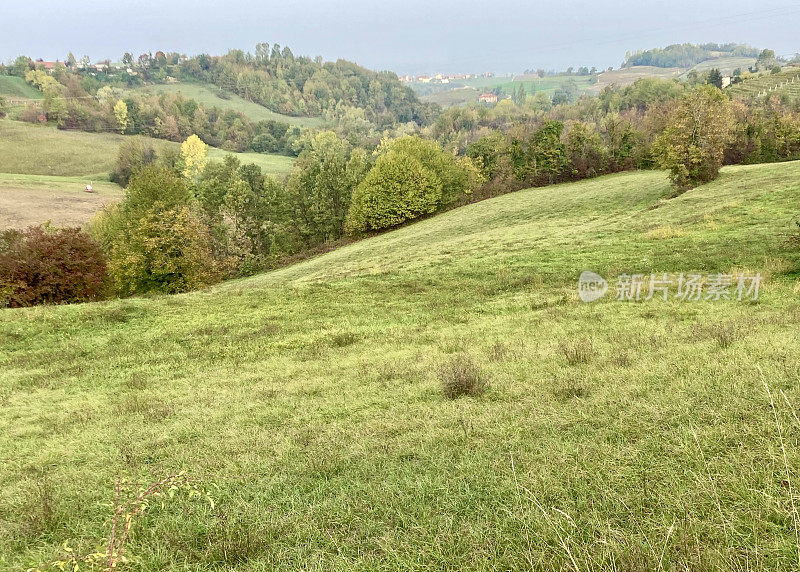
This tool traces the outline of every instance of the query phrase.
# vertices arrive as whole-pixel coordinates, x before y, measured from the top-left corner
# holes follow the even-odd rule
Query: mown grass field
[[[125,136],[114,133],[92,133],[58,130],[51,126],[42,126],[7,120],[0,120],[0,173],[66,176],[70,177],[79,176],[97,180],[108,180],[108,175],[113,167],[120,143],[125,140]],[[292,157],[254,153],[233,153],[244,163],[254,163],[259,165],[265,173],[275,176],[286,175],[295,161]],[[180,144],[151,138],[153,147],[176,146]],[[227,152],[211,147],[208,155],[213,159],[221,159]]]
[[[216,502],[182,496],[155,502],[135,525],[126,549],[129,570],[574,570],[794,570],[799,562],[791,502],[799,503],[800,295],[797,253],[785,247],[798,211],[800,163],[726,168],[718,181],[670,200],[665,173],[639,172],[520,192],[468,206],[270,273],[185,295],[0,311],[0,569],[23,569],[57,559],[67,545],[82,555],[105,545],[117,478],[145,485],[185,470]],[[758,301],[579,302],[576,279],[587,268],[611,279],[621,273],[762,272],[765,279]],[[437,372],[453,358],[467,354],[478,364],[491,387],[483,396],[449,401],[442,396]]]
[[[83,177],[62,177],[42,175],[21,175],[0,173],[0,230],[11,228],[23,228],[49,221],[56,226],[81,226],[88,222],[103,205],[120,200],[123,195],[123,190],[119,185],[105,181],[96,182]],[[85,192],[86,183],[92,183],[94,193]]]
[[[202,105],[224,109],[229,109],[242,112],[253,121],[272,120],[283,122],[297,127],[320,127],[323,122],[322,118],[314,117],[296,117],[279,114],[264,107],[231,93],[227,94],[227,99],[218,96],[219,88],[191,83],[180,82],[168,84],[155,84],[141,89],[156,92],[180,93],[186,97],[193,99]]]

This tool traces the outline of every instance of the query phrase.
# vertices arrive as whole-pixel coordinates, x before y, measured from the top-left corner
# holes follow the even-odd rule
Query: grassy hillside
[[[790,495],[800,484],[800,425],[793,410],[800,405],[800,288],[789,270],[800,262],[783,244],[798,209],[800,163],[726,168],[718,181],[665,202],[669,189],[664,173],[640,172],[521,192],[474,204],[281,270],[187,295],[0,312],[0,568],[21,570],[64,554],[63,542],[82,554],[104,546],[117,478],[144,485],[183,470],[216,502],[180,495],[152,503],[146,517],[137,519],[126,552],[133,570],[269,569],[514,570],[794,569],[798,558]],[[765,279],[758,302],[715,301],[579,302],[576,279],[587,268],[611,279],[622,273],[763,272]],[[448,401],[441,394],[437,373],[460,354],[471,355],[491,385],[484,396]]]
[[[144,90],[173,93],[179,92],[203,105],[242,112],[253,121],[270,120],[279,121],[301,127],[317,127],[323,124],[322,118],[295,117],[282,115],[250,101],[244,99],[234,94],[227,93],[225,99],[219,96],[219,88],[190,83],[180,82],[171,84],[159,84],[146,87]]]
[[[28,84],[20,77],[0,75],[0,96],[4,96],[13,99],[43,99],[43,94]]]
[[[457,105],[462,105],[470,103],[476,103],[481,92],[475,88],[467,87],[457,88],[439,91],[419,97],[422,101],[436,103],[444,107],[449,107]]]
[[[621,87],[629,86],[639,79],[646,78],[672,79],[677,77],[686,70],[682,68],[662,68],[651,66],[633,66],[604,72],[598,75],[598,82],[588,88],[588,92],[599,93],[606,87],[614,85]]]
[[[0,120],[0,173],[87,177],[96,180],[106,180],[116,158],[119,145],[126,137],[115,133],[91,133],[58,130],[50,126],[42,126],[7,120]],[[266,173],[277,176],[285,174],[290,170],[294,160],[290,157],[252,153],[236,153],[242,162],[259,164]],[[177,143],[153,139],[151,143],[158,148],[165,145],[177,146]],[[227,152],[212,148],[208,155],[213,158],[222,158]]]
[[[736,57],[721,57],[707,60],[696,65],[692,69],[699,73],[703,73],[713,69],[719,69],[723,75],[730,74],[738,68],[743,71],[747,70],[749,66],[753,66],[756,62],[756,58]]]

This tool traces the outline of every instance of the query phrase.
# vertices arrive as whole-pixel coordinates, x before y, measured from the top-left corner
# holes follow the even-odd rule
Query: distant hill
[[[685,68],[690,68],[704,61],[717,58],[728,57],[755,58],[759,55],[760,50],[749,45],[732,43],[726,44],[707,43],[699,45],[695,44],[686,43],[670,45],[664,48],[657,48],[626,54],[626,58],[621,67],[644,66],[652,66],[666,68],[676,67]]]
[[[256,122],[266,120],[279,121],[296,127],[317,127],[322,125],[323,121],[321,117],[298,117],[280,114],[258,104],[234,94],[225,91],[211,84],[204,85],[187,82],[176,82],[163,84],[152,84],[139,88],[138,91],[178,93],[208,107],[216,107],[227,110],[231,110],[244,113],[251,121]]]
[[[605,71],[598,76],[598,82],[587,90],[591,93],[599,93],[606,87],[614,86],[621,87],[625,87],[631,85],[638,80],[644,78],[648,78],[671,79],[679,77],[685,70],[682,68],[665,68],[650,66],[631,66],[633,67],[622,68],[617,70]]]

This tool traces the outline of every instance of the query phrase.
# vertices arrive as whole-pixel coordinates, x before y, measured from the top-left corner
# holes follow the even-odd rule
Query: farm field
[[[467,80],[463,80],[463,83],[468,86],[483,90],[490,90],[498,86],[510,95],[512,90],[518,87],[520,82],[524,84],[528,92],[531,93],[531,85],[533,85],[536,92],[544,91],[550,95],[562,86],[565,82],[573,80],[581,91],[585,90],[591,85],[590,76],[566,75],[557,75],[547,76],[540,78],[536,75],[518,75],[514,76],[489,78],[480,78]]]
[[[180,472],[196,480],[201,495],[165,497],[137,519],[125,550],[131,570],[464,570],[721,570],[793,570],[798,560],[791,495],[798,485],[799,448],[800,307],[799,256],[786,247],[800,192],[800,162],[725,168],[718,180],[672,199],[665,172],[634,172],[513,193],[448,212],[283,269],[188,294],[3,311],[0,320],[0,569],[21,570],[57,560],[68,546],[80,555],[104,549],[118,479],[144,486]],[[596,272],[614,284],[619,274],[763,274],[758,301],[615,301],[612,293],[589,305],[578,300],[576,282],[584,269]],[[438,377],[471,358],[490,387],[481,397],[446,400]]]
[[[93,180],[107,180],[116,158],[119,145],[127,136],[111,133],[92,133],[58,130],[50,126],[41,126],[9,120],[0,120],[0,173],[64,176],[69,177],[84,177]],[[295,160],[291,157],[253,153],[234,153],[242,162],[256,163],[268,174],[279,177],[288,173]],[[221,159],[227,152],[212,147],[208,152],[211,158]],[[178,143],[152,139],[153,147],[173,146],[178,147]]]
[[[699,73],[703,73],[715,68],[720,70],[723,75],[732,74],[735,69],[739,68],[743,71],[747,70],[749,66],[753,66],[756,62],[756,58],[738,57],[721,57],[704,61],[691,68]]]
[[[193,99],[202,105],[243,112],[251,121],[274,120],[300,127],[320,127],[323,123],[323,119],[316,117],[296,117],[279,114],[251,101],[244,99],[237,95],[228,92],[228,99],[221,98],[217,94],[220,90],[214,86],[208,86],[192,83],[181,82],[166,84],[155,84],[140,89],[140,91],[147,91],[177,93],[182,93],[185,97]]]
[[[651,66],[632,66],[609,71],[605,71],[599,74],[597,83],[587,88],[587,91],[595,94],[599,93],[606,87],[614,85],[621,87],[631,85],[639,79],[646,78],[650,78],[671,79],[679,77],[685,70],[681,68],[662,68]]]
[[[96,212],[106,204],[120,200],[124,194],[122,188],[114,183],[91,181],[84,177],[63,177],[32,175],[0,174],[0,230],[11,228],[19,229],[49,221],[56,226],[81,226],[88,222]],[[94,193],[85,193],[85,186],[88,182],[92,184]]]
[[[444,107],[450,107],[456,105],[461,105],[477,102],[480,91],[471,87],[457,88],[439,91],[419,97],[423,101],[436,103]]]

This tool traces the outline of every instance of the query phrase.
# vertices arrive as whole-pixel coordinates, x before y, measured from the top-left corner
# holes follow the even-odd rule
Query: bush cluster
[[[55,230],[45,226],[34,226],[22,231],[9,230],[0,234],[0,306],[21,307],[39,304],[54,304],[95,300],[101,298],[106,291],[106,260],[98,244],[85,232],[77,228],[66,228]]]

